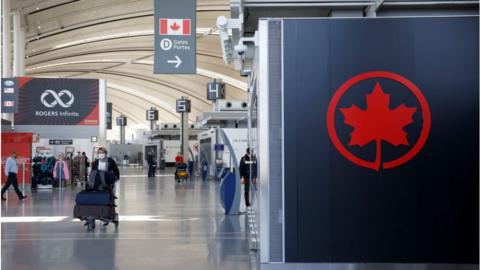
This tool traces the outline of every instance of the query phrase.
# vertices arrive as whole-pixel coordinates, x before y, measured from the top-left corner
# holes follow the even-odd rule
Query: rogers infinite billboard
[[[99,126],[99,80],[93,79],[75,79],[18,77],[19,97],[19,106],[18,113],[15,114],[15,125],[72,125],[95,126]]]

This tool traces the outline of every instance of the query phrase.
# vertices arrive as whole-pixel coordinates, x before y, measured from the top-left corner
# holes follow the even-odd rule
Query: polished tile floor
[[[130,168],[123,170],[121,179],[117,188],[117,211],[120,216],[120,225],[117,231],[111,224],[103,230],[98,222],[95,231],[88,233],[81,222],[72,219],[75,194],[82,189],[68,187],[63,190],[43,190],[25,193],[30,197],[24,202],[19,202],[11,188],[7,201],[2,202],[1,245],[1,269],[57,269],[61,270],[74,269],[170,269],[174,270],[211,269],[258,269],[256,253],[250,251],[246,228],[247,219],[245,215],[235,216],[224,216],[218,197],[218,182],[195,180],[185,183],[175,184],[171,168],[161,172],[156,178],[147,178],[145,170]]]

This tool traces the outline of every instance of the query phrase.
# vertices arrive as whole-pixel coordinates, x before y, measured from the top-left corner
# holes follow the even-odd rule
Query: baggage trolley
[[[78,193],[76,199],[76,203],[73,215],[74,217],[86,222],[85,224],[88,230],[93,230],[95,227],[95,220],[100,220],[100,221],[109,223],[110,222],[114,224],[115,228],[118,228],[119,224],[119,220],[118,215],[115,210],[114,198],[112,194],[108,192],[90,191],[83,191]]]
[[[183,163],[179,163],[178,165],[177,163],[175,174],[175,179],[177,182],[181,182],[181,180],[183,180],[187,181],[189,177],[187,164]]]

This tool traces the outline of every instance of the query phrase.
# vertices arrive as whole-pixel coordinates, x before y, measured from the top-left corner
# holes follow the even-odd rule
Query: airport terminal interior
[[[172,270],[472,270],[479,269],[479,73],[479,0],[43,0],[1,0],[1,213],[1,270],[167,269]]]

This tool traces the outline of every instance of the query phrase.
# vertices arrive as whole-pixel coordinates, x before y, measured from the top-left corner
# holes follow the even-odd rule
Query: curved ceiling
[[[183,96],[189,97],[192,101],[192,110],[189,121],[193,122],[199,113],[211,110],[212,106],[205,96],[205,84],[214,78],[221,79],[226,83],[227,99],[246,99],[247,82],[232,66],[226,66],[223,61],[219,39],[215,27],[216,17],[223,15],[229,17],[229,0],[197,0],[197,75],[153,75],[154,34],[153,27],[153,0],[14,0],[11,7],[21,12],[26,33],[26,75],[40,77],[95,78],[105,79],[107,83],[107,100],[113,103],[114,114],[124,114],[130,119],[129,123],[146,126],[145,111],[151,107],[158,107],[160,122],[177,122],[179,117],[175,111],[175,100]]]

